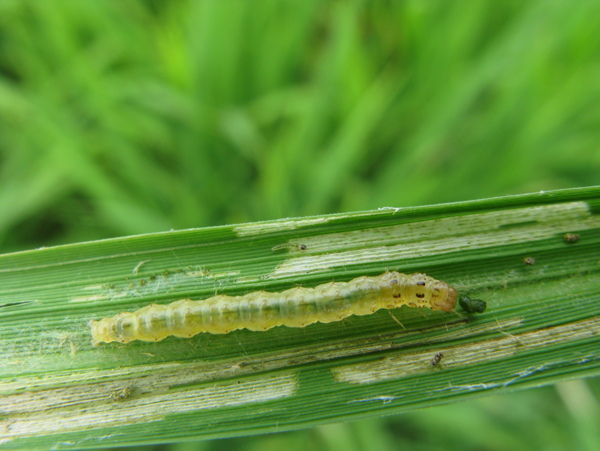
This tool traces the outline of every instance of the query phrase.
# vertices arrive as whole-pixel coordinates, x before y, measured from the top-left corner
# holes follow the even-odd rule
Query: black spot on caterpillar
[[[459,300],[460,306],[468,313],[480,313],[484,312],[487,307],[487,303],[485,301],[478,299],[471,299],[466,296],[462,296]]]
[[[395,272],[388,272],[376,277],[365,276],[359,277],[349,282],[331,282],[312,288],[297,287],[278,293],[259,291],[240,296],[219,295],[200,301],[185,299],[166,305],[151,304],[135,312],[120,313],[113,317],[90,322],[93,346],[102,342],[159,341],[169,336],[190,337],[203,332],[221,334],[244,328],[253,331],[265,331],[276,326],[301,327],[317,322],[326,323],[338,321],[352,315],[367,315],[383,308],[390,309],[405,305],[413,307],[425,307],[435,310],[451,311],[456,305],[457,291],[445,283],[423,274],[408,275]]]
[[[579,241],[580,237],[578,234],[572,233],[566,233],[563,238],[566,244],[573,244]]]

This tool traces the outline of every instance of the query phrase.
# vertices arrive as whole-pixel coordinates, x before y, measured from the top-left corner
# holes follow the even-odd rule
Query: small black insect
[[[432,366],[437,366],[440,362],[444,356],[445,355],[441,352],[439,352],[432,358],[431,362]]]

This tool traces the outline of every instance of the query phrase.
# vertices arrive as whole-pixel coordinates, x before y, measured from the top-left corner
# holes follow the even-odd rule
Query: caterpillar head
[[[435,291],[432,296],[431,305],[432,310],[441,310],[447,312],[452,311],[455,307],[457,302],[458,294],[454,288],[440,282],[444,287],[439,287],[441,295],[438,297],[435,296]]]

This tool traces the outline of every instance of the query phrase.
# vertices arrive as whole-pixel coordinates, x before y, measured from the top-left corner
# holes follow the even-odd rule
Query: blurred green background
[[[600,4],[597,0],[513,1],[498,2],[429,0],[377,1],[254,0],[250,1],[76,0],[1,0],[0,5],[0,243],[1,252],[148,232],[392,206],[409,206],[571,187],[600,184]],[[599,418],[599,380],[587,380],[382,419],[321,427],[309,431],[172,446],[168,449],[353,449],[424,449],[455,448],[479,450],[528,449],[598,449],[598,431],[585,418]]]

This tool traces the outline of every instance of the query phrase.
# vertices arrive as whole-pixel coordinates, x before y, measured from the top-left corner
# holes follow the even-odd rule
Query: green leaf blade
[[[99,447],[232,436],[298,428],[335,421],[394,413],[462,400],[492,392],[510,391],[600,373],[600,268],[600,187],[588,188],[408,209],[393,209],[153,234],[56,247],[0,256],[0,447],[8,449]],[[403,308],[328,324],[316,324],[303,328],[278,327],[265,332],[236,331],[222,335],[200,334],[190,339],[169,338],[157,343],[103,344],[92,348],[88,321],[139,308],[151,302],[166,303],[185,298],[202,299],[218,293],[236,295],[260,290],[279,291],[299,285],[310,287],[332,281],[348,281],[360,275],[378,275],[389,269],[425,273],[455,286],[462,295],[485,300],[489,306],[483,313],[470,315],[459,309],[450,313]],[[577,242],[565,241],[565,233],[579,234]]]

